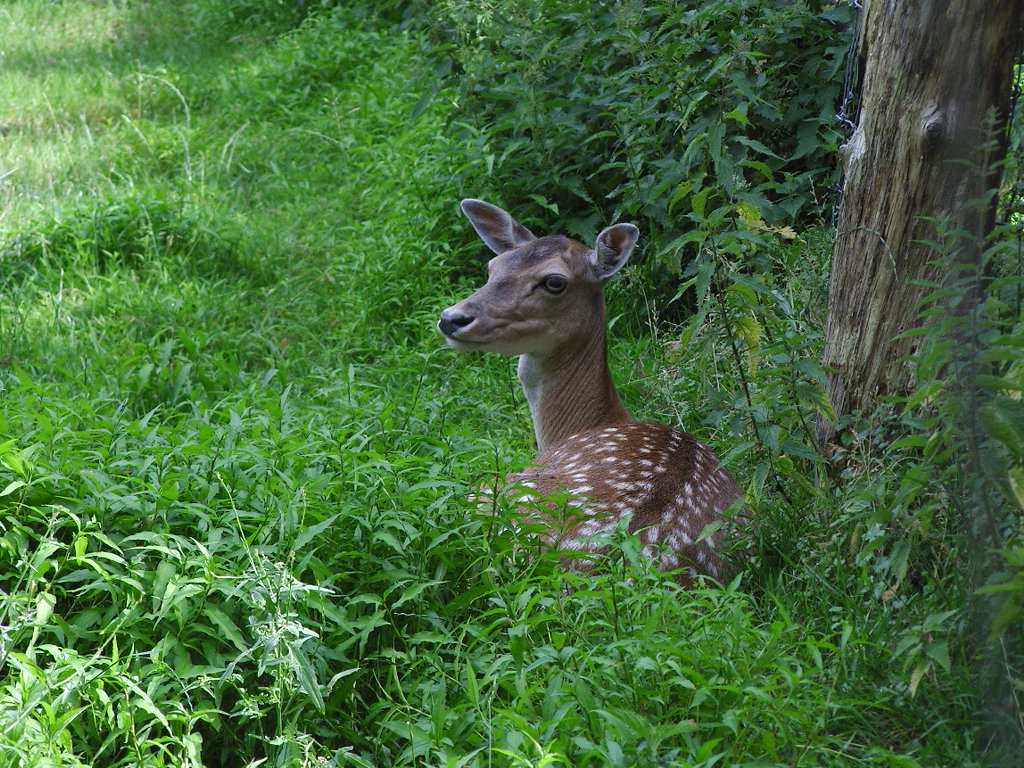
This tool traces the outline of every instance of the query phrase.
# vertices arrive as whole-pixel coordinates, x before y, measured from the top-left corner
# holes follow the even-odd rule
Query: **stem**
[[[762,453],[767,457],[773,482],[776,488],[790,506],[794,506],[794,502],[779,480],[776,470],[774,458],[763,442],[753,411],[753,402],[749,384],[735,338],[731,330],[727,307],[719,292],[713,290],[712,292],[718,305],[722,324],[729,341],[731,349],[743,390],[748,410],[748,415],[755,440]]]

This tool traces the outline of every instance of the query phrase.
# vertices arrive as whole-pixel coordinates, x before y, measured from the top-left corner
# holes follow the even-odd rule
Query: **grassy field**
[[[778,244],[773,302],[780,346],[744,350],[751,385],[745,399],[731,344],[704,315],[680,329],[620,317],[644,288],[630,273],[612,287],[616,375],[633,414],[691,429],[726,455],[764,524],[754,535],[756,558],[736,582],[683,594],[637,559],[635,543],[623,536],[607,574],[584,579],[560,572],[550,554],[528,552],[499,518],[474,516],[468,499],[479,482],[529,459],[531,430],[510,360],[459,356],[444,347],[433,326],[437,313],[484,276],[481,247],[457,212],[459,198],[489,192],[488,153],[473,130],[449,125],[454,96],[442,91],[424,108],[419,98],[432,87],[430,46],[416,34],[345,9],[325,14],[286,34],[230,19],[217,3],[11,0],[0,7],[0,580],[0,766],[981,766],[962,609],[967,587],[956,569],[959,541],[945,531],[945,491],[920,457],[866,433],[842,475],[830,476],[799,448],[798,427],[750,433],[779,393],[807,385],[787,372],[813,369],[825,287],[827,232]],[[814,420],[813,394],[784,410],[791,425]],[[480,188],[465,188],[468,169],[476,169]]]

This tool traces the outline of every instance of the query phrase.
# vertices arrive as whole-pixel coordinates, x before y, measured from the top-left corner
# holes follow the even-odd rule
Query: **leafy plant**
[[[95,200],[89,205],[66,211],[53,220],[36,222],[8,235],[0,245],[0,265],[6,277],[2,285],[10,288],[34,272],[87,269],[103,275],[118,265],[141,271],[149,263],[170,257],[177,267],[190,271],[208,269],[215,275],[235,257],[233,244],[229,236],[213,231],[180,201],[133,196],[122,199]]]
[[[17,0],[0,11],[0,44],[8,61],[61,62],[74,40],[75,68],[3,67],[13,105],[45,86],[53,113],[36,103],[4,138],[20,169],[0,189],[17,212],[0,220],[5,272],[0,304],[0,763],[16,765],[512,765],[978,765],[969,665],[976,639],[1014,647],[1015,560],[997,560],[976,583],[992,615],[1010,618],[997,634],[966,632],[952,477],[933,469],[953,448],[953,399],[934,412],[935,384],[913,407],[864,422],[846,449],[844,474],[828,473],[807,424],[822,409],[819,337],[830,233],[791,218],[816,207],[800,185],[830,176],[828,87],[843,39],[824,39],[842,8],[800,15],[780,4],[413,4],[200,2],[125,4]],[[523,539],[504,510],[482,516],[470,497],[530,456],[528,417],[507,360],[468,359],[443,348],[433,327],[437,312],[483,274],[478,245],[457,214],[459,192],[527,203],[537,225],[584,232],[604,216],[638,217],[653,237],[648,256],[609,288],[616,378],[635,415],[688,427],[724,450],[758,516],[742,578],[683,594],[638,556],[637,540],[619,531],[603,574],[574,575]],[[990,469],[1013,468],[1014,348],[1012,258],[983,332],[1000,329],[978,425]],[[796,159],[795,124],[742,94],[795,100],[819,147]],[[992,480],[989,499],[1010,500],[1013,484]],[[594,103],[558,102],[560,82]],[[923,372],[954,353],[938,343]],[[682,270],[652,284],[655,263]],[[812,89],[786,61],[807,65]],[[692,102],[688,123],[670,116]]]
[[[744,206],[752,218],[778,227],[821,220],[831,202],[820,193],[834,182],[833,156],[840,136],[834,117],[851,20],[847,6],[736,1],[706,3],[562,2],[527,3],[513,2],[469,3],[451,0],[443,3],[413,4],[450,59],[460,107],[455,128],[467,122],[480,127],[482,162],[467,169],[462,185],[497,189],[518,203],[535,202],[528,214],[556,220],[557,226],[588,239],[603,220],[638,219],[647,239],[650,263],[677,273],[692,252],[681,248],[694,237],[685,221],[726,204]]]

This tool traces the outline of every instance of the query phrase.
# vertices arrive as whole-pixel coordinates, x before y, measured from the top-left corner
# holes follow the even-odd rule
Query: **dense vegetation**
[[[968,323],[946,316],[927,333],[915,396],[849,420],[845,441],[826,463],[812,423],[827,408],[818,361],[827,277],[845,55],[855,21],[844,5],[778,2],[350,2],[266,0],[10,1],[0,8],[0,555],[0,766],[488,766],[1013,766],[1021,742],[1024,462],[1020,218],[1011,193],[989,256],[995,281]],[[613,369],[633,414],[690,429],[722,452],[758,516],[751,559],[736,581],[683,593],[637,558],[635,540],[619,535],[607,574],[586,577],[560,572],[551,553],[532,551],[499,516],[479,517],[468,499],[480,482],[529,459],[531,428],[508,359],[461,357],[444,348],[433,327],[437,313],[482,278],[481,248],[458,212],[457,199],[471,194],[502,204],[538,231],[566,230],[587,240],[612,220],[637,220],[645,243],[624,276],[610,287]]]

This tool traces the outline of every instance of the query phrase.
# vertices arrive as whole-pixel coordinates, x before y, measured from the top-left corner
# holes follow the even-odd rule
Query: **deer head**
[[[592,249],[564,236],[537,237],[503,210],[481,200],[467,199],[460,205],[482,240],[496,254],[488,263],[488,282],[473,294],[442,312],[437,326],[452,347],[463,350],[484,350],[520,356],[518,374],[531,410],[538,446],[543,448],[583,429],[629,420],[608,372],[605,337],[604,283],[625,264],[640,234],[632,224],[617,224],[600,232]]]
[[[604,336],[604,283],[625,264],[639,236],[639,230],[631,224],[616,224],[598,234],[593,250],[565,236],[537,237],[503,210],[479,199],[462,200],[462,209],[483,241],[497,255],[488,262],[488,279],[485,285],[441,314],[438,327],[453,348],[468,350],[486,350],[511,355],[546,356],[565,346],[577,347],[596,334]]]

